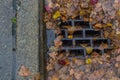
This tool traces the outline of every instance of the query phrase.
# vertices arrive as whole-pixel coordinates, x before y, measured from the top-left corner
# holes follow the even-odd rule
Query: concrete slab
[[[0,0],[0,80],[11,80],[12,78],[12,62],[13,58],[12,53],[12,24],[11,19],[13,16],[12,0]]]

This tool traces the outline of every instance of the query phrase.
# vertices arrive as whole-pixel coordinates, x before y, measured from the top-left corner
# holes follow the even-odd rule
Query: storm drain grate
[[[111,48],[110,45],[110,39],[107,39],[103,37],[103,31],[101,30],[97,30],[93,29],[90,23],[85,21],[77,20],[69,20],[65,22],[62,22],[61,25],[61,34],[59,34],[63,36],[62,43],[63,41],[63,44],[59,51],[62,52],[60,51],[65,52],[69,52],[70,54],[69,58],[70,57],[84,57],[84,58],[88,55],[89,55],[91,54],[87,54],[86,49],[86,47],[92,47],[91,48],[94,50],[92,51],[96,51],[98,53],[103,54],[108,50]],[[48,30],[48,35],[50,35],[50,31],[52,34],[53,35],[54,35],[54,36],[48,36],[49,38],[47,39],[48,41],[48,46],[49,46],[53,45],[50,43],[55,39],[55,35],[54,33],[51,32],[53,31]],[[76,30],[72,32],[72,34],[69,32],[68,27],[70,28],[71,27],[75,27]],[[107,45],[107,47],[106,48],[100,49],[100,45],[103,43]],[[82,45],[86,45],[87,46],[85,47]],[[50,38],[53,37],[52,40]]]

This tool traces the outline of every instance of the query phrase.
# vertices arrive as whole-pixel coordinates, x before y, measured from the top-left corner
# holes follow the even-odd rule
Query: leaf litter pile
[[[44,21],[46,25],[46,28],[52,30],[58,35],[54,41],[54,46],[51,46],[49,49],[49,54],[48,52],[49,57],[47,61],[47,76],[48,76],[47,80],[120,80],[120,4],[120,0],[46,0],[45,7],[46,10],[45,15]],[[111,48],[113,49],[106,51],[103,55],[99,54],[99,52],[95,51],[94,51],[92,47],[85,47],[89,44],[81,44],[82,47],[86,48],[86,53],[91,55],[88,57],[87,55],[85,59],[77,58],[73,56],[72,58],[69,58],[70,53],[68,52],[60,52],[58,51],[62,45],[64,45],[65,44],[61,41],[64,36],[60,35],[61,33],[61,21],[64,22],[68,20],[73,20],[75,19],[82,19],[83,21],[87,21],[91,23],[93,28],[98,31],[100,30],[104,30],[103,31],[104,38],[109,38],[111,41]],[[76,25],[76,27],[67,26],[63,26],[68,29],[68,33],[72,34],[67,37],[71,39],[74,37],[72,35],[74,31],[75,31],[78,29]],[[99,47],[100,50],[108,47],[108,45],[104,43],[101,43]]]

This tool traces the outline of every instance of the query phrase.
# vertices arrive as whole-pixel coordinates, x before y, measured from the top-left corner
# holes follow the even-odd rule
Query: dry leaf
[[[120,16],[120,9],[117,11],[117,15]]]
[[[59,80],[58,76],[54,75],[52,76],[52,80]]]
[[[81,80],[81,78],[83,74],[83,72],[78,72],[80,73],[74,73],[74,75],[77,80]]]
[[[117,55],[116,61],[120,61],[120,54],[118,57]]]
[[[54,15],[53,14],[53,19],[56,19],[60,17],[61,15],[59,11],[56,11]]]
[[[94,72],[91,74],[90,75],[88,78],[90,80],[101,80],[102,76],[103,76],[105,71],[103,69],[99,69],[101,70],[98,70]]]
[[[69,34],[73,34],[75,30],[76,31],[77,30],[76,27],[72,27],[68,28],[68,30]]]
[[[82,60],[77,59],[73,62],[78,66],[85,64],[84,63],[84,61]]]
[[[103,24],[98,23],[97,24],[96,23],[94,27],[95,29],[99,29],[103,28],[102,25]]]
[[[52,29],[53,27],[53,23],[51,22],[47,22],[46,25],[47,30],[48,29]]]
[[[73,38],[73,35],[68,35],[68,38],[71,39]]]
[[[28,68],[23,65],[20,67],[20,69],[18,73],[20,76],[26,77],[30,75],[30,71],[29,68]]]
[[[61,29],[57,27],[58,28],[55,28],[54,32],[56,33],[54,34],[58,34],[57,35],[61,33]]]
[[[93,5],[97,4],[98,0],[90,0],[90,3]]]
[[[112,23],[108,23],[107,22],[106,27],[110,27],[114,25]]]
[[[102,42],[99,48],[101,50],[108,48],[108,44],[106,43],[104,43]]]
[[[116,55],[117,54],[120,54],[120,48],[119,48],[115,50]]]
[[[32,80],[41,80],[41,76],[40,73],[36,73],[36,75],[35,73]]]
[[[61,46],[62,44],[62,40],[61,42],[62,36],[58,36],[54,41],[55,48],[56,46],[57,48]]]
[[[47,67],[47,71],[48,71],[52,70],[54,66],[52,65],[54,64],[48,64]]]
[[[52,52],[48,54],[51,58],[55,60],[57,55],[59,54],[56,52]]]
[[[85,47],[86,51],[87,55],[88,54],[92,53],[93,49],[92,47]]]
[[[83,47],[87,47],[88,44],[84,43],[85,44],[79,44]]]
[[[73,69],[70,69],[69,74],[72,75],[75,73]]]
[[[93,61],[89,58],[87,59],[86,59],[85,63],[87,64],[91,64],[92,62]]]
[[[49,49],[50,52],[54,52],[58,51],[58,48],[54,46],[51,46]]]
[[[108,38],[109,33],[106,31],[104,31],[104,37],[107,38]]]

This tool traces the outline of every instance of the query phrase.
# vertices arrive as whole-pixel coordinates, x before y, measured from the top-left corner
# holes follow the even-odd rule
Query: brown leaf
[[[78,29],[75,27],[72,27],[68,28],[69,35],[70,34],[74,34],[72,33]]]
[[[49,56],[53,59],[55,60],[58,53],[56,52],[52,52],[48,54],[50,55]]]
[[[103,77],[101,76],[103,76],[105,71],[103,69],[99,69],[101,70],[98,70],[94,72],[91,74],[90,73],[89,80],[98,80],[96,79],[100,80],[99,79]]]
[[[28,68],[23,65],[20,67],[20,69],[18,73],[20,76],[26,77],[30,75],[30,71],[29,68]]]
[[[104,31],[104,37],[107,38],[108,38],[109,33],[106,31]]]
[[[97,24],[96,23],[94,27],[95,29],[99,29],[103,28],[102,25],[103,24],[98,23]]]
[[[36,73],[36,75],[35,73],[32,80],[41,80],[41,76],[40,73]]]
[[[49,71],[53,69],[53,64],[48,64],[47,67],[47,71]]]
[[[101,43],[100,47],[98,48],[101,50],[108,48],[108,44],[106,43]]]
[[[116,61],[120,61],[120,54],[118,57],[117,55]]]
[[[52,80],[59,80],[58,77],[59,76],[53,75],[52,78]]]
[[[73,75],[75,73],[73,69],[69,69],[71,70],[69,71],[70,75]]]
[[[61,46],[62,44],[62,40],[61,42],[62,36],[58,36],[54,41],[55,48],[56,46],[57,48]]]

